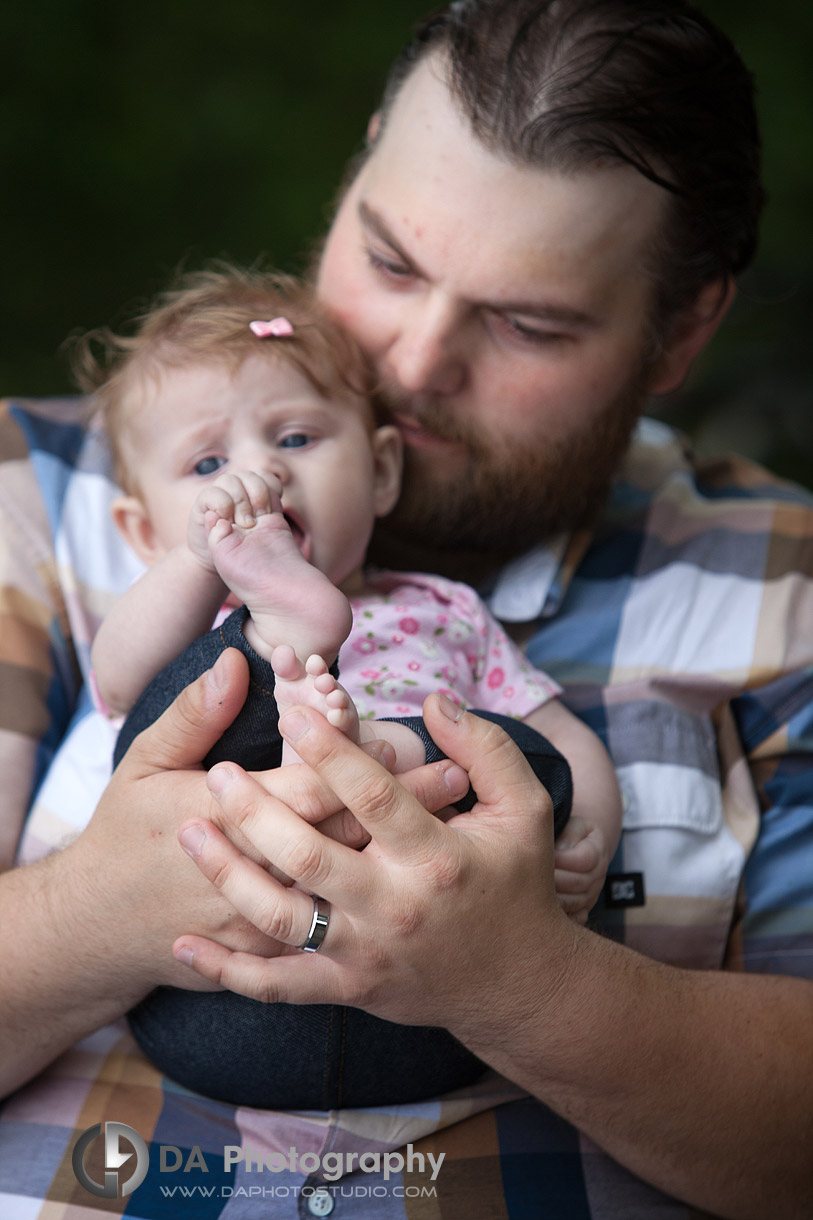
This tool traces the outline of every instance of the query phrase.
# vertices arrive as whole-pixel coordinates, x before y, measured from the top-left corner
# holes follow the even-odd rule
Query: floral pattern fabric
[[[368,719],[420,715],[425,697],[438,690],[465,708],[478,708],[522,719],[562,691],[560,687],[544,673],[530,664],[494,619],[476,593],[464,584],[425,574],[370,571],[365,596],[352,600],[353,628],[338,657],[341,681],[356,702],[360,717]]]

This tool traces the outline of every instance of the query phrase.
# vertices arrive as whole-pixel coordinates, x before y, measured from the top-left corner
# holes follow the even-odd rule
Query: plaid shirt
[[[645,420],[596,529],[558,540],[508,565],[490,592],[491,609],[524,640],[529,657],[562,684],[567,703],[602,736],[615,762],[626,803],[624,832],[595,921],[602,931],[658,959],[688,966],[813,975],[813,506],[802,493],[738,458],[694,467],[671,431]],[[393,1220],[521,1220],[547,1216],[571,1220],[684,1220],[700,1215],[639,1181],[550,1111],[492,1073],[472,1089],[417,1105],[324,1113],[267,1113],[207,1101],[160,1078],[119,1023],[90,1036],[0,1108],[0,1215],[6,1220],[90,1220],[104,1212],[152,1220],[169,1217],[269,1220],[315,1215]],[[0,755],[4,768],[10,802],[43,770],[74,712],[95,626],[112,599],[134,575],[106,523],[110,490],[104,448],[78,428],[74,403],[26,403],[0,418],[0,586]],[[129,1125],[149,1144],[149,1170],[131,1195],[102,1199],[80,1184],[72,1168],[72,1149],[82,1132],[107,1121]],[[60,843],[69,829],[47,810],[34,808],[25,840],[33,854]],[[102,1139],[92,1137],[85,1163],[91,1180],[103,1183]]]

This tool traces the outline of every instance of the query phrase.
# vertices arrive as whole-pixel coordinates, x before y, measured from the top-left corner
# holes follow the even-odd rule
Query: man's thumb
[[[520,808],[524,800],[529,803],[532,797],[537,795],[540,787],[529,764],[518,747],[500,726],[487,719],[465,712],[445,696],[433,693],[425,700],[423,710],[426,726],[437,745],[467,772],[480,804],[500,809],[506,813],[516,804]]]
[[[184,689],[158,719],[135,738],[120,764],[143,774],[166,770],[182,770],[199,765],[203,759],[233,721],[244,703],[248,687],[249,670],[247,660],[237,649],[231,648],[223,652],[212,667]]]

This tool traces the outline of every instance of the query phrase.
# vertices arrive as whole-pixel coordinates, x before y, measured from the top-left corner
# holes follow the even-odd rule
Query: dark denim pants
[[[397,1025],[352,1008],[335,1005],[266,1005],[229,992],[205,993],[159,987],[129,1014],[130,1028],[145,1053],[167,1075],[194,1091],[235,1104],[277,1109],[357,1107],[410,1102],[437,1095],[473,1082],[486,1067],[443,1028]],[[161,715],[182,689],[211,666],[226,647],[236,647],[247,656],[250,672],[249,692],[243,709],[204,761],[207,768],[222,760],[235,761],[249,771],[278,767],[281,753],[272,668],[248,645],[242,630],[246,612],[242,608],[209,634],[200,638],[152,682],[131,710],[116,745],[116,766],[134,737]],[[491,713],[475,713],[502,725],[522,750],[554,802],[554,830],[557,835],[569,817],[572,789],[569,765],[548,741],[520,722]],[[445,757],[429,736],[420,717],[406,719],[427,744],[427,762]],[[472,791],[457,807],[470,808],[476,798]]]

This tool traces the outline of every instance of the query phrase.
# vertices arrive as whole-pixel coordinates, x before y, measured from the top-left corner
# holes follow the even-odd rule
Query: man
[[[410,454],[410,487],[381,551],[489,581],[494,605],[563,683],[569,701],[606,737],[628,801],[626,838],[611,874],[600,934],[571,926],[554,904],[548,800],[502,737],[432,700],[425,711],[433,737],[471,775],[482,805],[445,825],[424,812],[445,804],[437,773],[412,796],[309,712],[282,727],[340,800],[294,776],[254,781],[223,765],[207,777],[182,773],[202,756],[240,705],[246,674],[231,654],[130,752],[88,828],[63,854],[6,877],[2,897],[20,932],[5,952],[4,1080],[8,1089],[161,982],[194,985],[186,962],[207,978],[266,1000],[357,1004],[392,1020],[443,1024],[491,1065],[542,1102],[508,1107],[499,1204],[511,1215],[513,1148],[529,1143],[536,1213],[612,1216],[686,1214],[664,1194],[724,1216],[806,1215],[813,1201],[805,1147],[813,1134],[809,1088],[813,1009],[811,963],[811,896],[800,857],[811,823],[810,744],[810,591],[798,571],[811,527],[809,510],[757,472],[717,466],[698,476],[673,440],[649,428],[624,455],[647,395],[675,388],[724,315],[735,277],[752,254],[759,197],[756,136],[747,79],[727,42],[681,3],[513,3],[454,4],[399,66],[371,131],[372,147],[341,203],[320,263],[319,290],[376,361]],[[327,931],[317,954],[273,953],[247,923],[296,950],[311,937],[312,901],[245,860],[213,824],[331,904]],[[292,811],[316,817],[343,803],[374,841],[361,853],[328,839]],[[216,889],[176,862],[174,833],[185,816],[181,841]],[[124,911],[129,932],[108,944]],[[485,1212],[490,1174],[475,1192]]]

